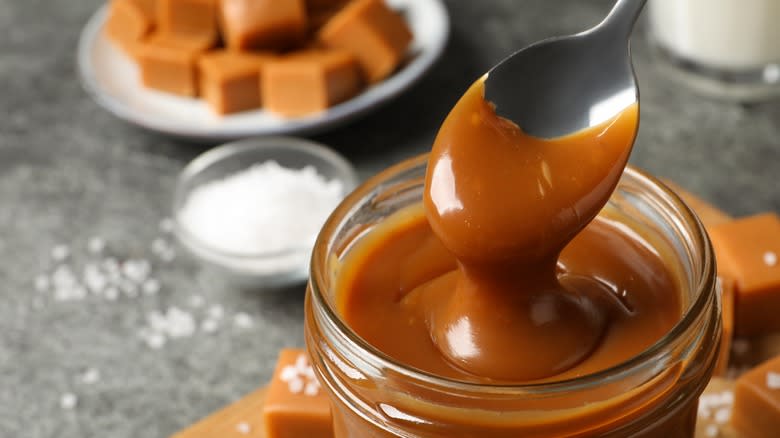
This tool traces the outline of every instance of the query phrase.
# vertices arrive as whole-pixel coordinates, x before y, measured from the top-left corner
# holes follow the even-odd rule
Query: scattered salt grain
[[[298,394],[302,392],[304,388],[304,384],[305,385],[303,380],[298,378],[294,378],[296,379],[291,379],[288,383],[288,387],[289,391],[293,394]]]
[[[320,387],[318,386],[320,385],[315,382],[311,381],[307,382],[304,388],[304,395],[313,397],[317,395],[319,391]]]
[[[147,279],[151,271],[151,267],[148,261],[144,260],[137,260],[131,259],[122,264],[121,271],[126,278],[135,282],[142,282]]]
[[[166,344],[166,340],[165,336],[159,333],[149,333],[149,334],[141,336],[146,343],[148,347],[154,350],[158,350],[162,348]]]
[[[102,238],[98,237],[94,237],[89,240],[87,247],[88,251],[93,254],[99,254],[103,252],[106,246],[105,242]]]
[[[720,433],[719,428],[715,425],[708,425],[705,430],[705,436],[715,438],[713,437],[717,437]]]
[[[766,380],[766,384],[767,388],[774,390],[780,389],[780,373],[776,373],[771,371],[767,373]]]
[[[92,368],[88,368],[80,377],[81,382],[88,385],[95,384],[100,380],[101,376],[99,370]]]
[[[234,324],[237,328],[242,329],[248,329],[253,327],[253,321],[250,315],[245,313],[241,312],[234,315]]]
[[[320,385],[307,359],[304,355],[299,355],[294,364],[283,367],[280,373],[280,380],[287,383],[289,391],[293,394],[298,394],[302,393],[307,396],[315,396],[319,393]]]
[[[152,251],[161,261],[169,262],[175,259],[175,250],[172,244],[165,240],[161,238],[156,238],[152,243]]]
[[[764,253],[763,258],[764,263],[769,267],[773,267],[777,264],[778,260],[777,254],[771,251],[768,251]]]
[[[58,245],[51,249],[51,257],[54,261],[61,262],[68,258],[70,254],[69,248],[65,245]]]
[[[76,395],[72,393],[66,393],[61,396],[60,401],[60,405],[62,409],[69,410],[74,409],[78,403],[78,399]]]
[[[205,244],[218,250],[236,254],[271,253],[304,246],[311,246],[324,221],[342,198],[344,190],[343,184],[337,180],[328,180],[310,166],[299,169],[286,168],[273,161],[268,161],[222,179],[202,185],[192,192],[179,213],[183,226]]]
[[[208,316],[214,319],[222,319],[224,315],[224,310],[222,306],[220,305],[212,305],[208,310]]]
[[[244,422],[240,423],[236,425],[236,430],[240,433],[244,435],[248,435],[251,431],[251,427],[248,423]]]
[[[721,408],[716,411],[714,415],[714,419],[716,423],[720,424],[724,424],[728,423],[731,417],[731,409],[729,408]]]
[[[201,322],[201,331],[205,333],[210,334],[214,333],[218,330],[219,326],[219,322],[213,319],[206,319]]]
[[[35,278],[34,282],[34,286],[37,291],[41,292],[45,292],[49,289],[50,285],[50,283],[49,278],[45,275],[39,275]]]
[[[156,295],[160,291],[161,287],[159,281],[153,278],[145,280],[141,287],[144,294],[147,295]]]

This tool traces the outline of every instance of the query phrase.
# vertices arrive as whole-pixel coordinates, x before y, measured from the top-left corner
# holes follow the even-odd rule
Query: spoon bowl
[[[490,70],[485,81],[485,98],[496,106],[497,114],[515,123],[527,134],[541,138],[555,138],[565,136],[606,122],[640,99],[631,59],[629,39],[636,21],[647,0],[618,0],[609,15],[599,24],[591,29],[575,35],[552,38],[538,42],[516,52]]]

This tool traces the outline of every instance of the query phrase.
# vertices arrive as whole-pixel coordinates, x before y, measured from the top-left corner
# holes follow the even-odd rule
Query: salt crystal
[[[145,295],[154,295],[158,293],[161,287],[159,281],[153,278],[146,280],[142,285],[142,289]]]
[[[51,249],[51,258],[55,261],[60,262],[65,260],[70,254],[70,249],[65,245],[58,245]]]
[[[141,282],[147,279],[150,273],[151,268],[149,262],[145,260],[127,260],[122,266],[122,273],[126,278],[135,282]]]
[[[78,399],[76,395],[72,393],[66,393],[61,396],[60,401],[60,405],[62,409],[70,410],[76,407],[77,403],[78,403]]]
[[[771,251],[766,251],[763,256],[763,260],[766,265],[770,267],[774,267],[777,264],[778,260],[777,254]]]
[[[344,188],[340,181],[326,179],[310,166],[303,169],[287,169],[272,161],[268,161],[229,176],[197,187],[190,195],[179,213],[181,222],[186,229],[207,245],[221,251],[242,254],[271,253],[312,244],[322,225],[343,196]],[[219,210],[218,216],[212,213]]]
[[[216,319],[220,319],[223,318],[224,314],[224,310],[222,306],[218,305],[212,305],[208,310],[208,315],[212,318]]]
[[[243,313],[237,313],[234,317],[234,322],[235,326],[241,329],[250,329],[253,325],[253,321],[250,315]]]
[[[89,241],[87,247],[88,251],[93,254],[99,254],[103,252],[106,246],[105,242],[102,238],[98,237],[92,237]]]
[[[714,419],[716,423],[721,424],[725,424],[730,420],[731,416],[731,409],[727,408],[723,408],[717,410],[714,415]]]
[[[50,282],[48,277],[45,275],[40,275],[35,278],[34,282],[34,286],[36,290],[40,292],[44,292],[48,290],[50,286]]]
[[[302,373],[306,371],[305,370],[309,365],[308,366],[308,361],[305,355],[299,355],[296,359],[295,366],[298,371]]]
[[[162,332],[166,330],[168,323],[167,318],[161,312],[157,311],[153,311],[146,315],[147,323],[150,328],[158,332]]]
[[[194,333],[196,328],[194,317],[190,314],[176,307],[173,307],[168,310],[167,317],[167,325],[166,327],[167,335],[173,338],[191,337]]]
[[[288,382],[297,377],[298,375],[298,371],[295,367],[291,366],[285,366],[280,373],[280,380],[285,381],[283,382]]]
[[[146,341],[147,346],[155,350],[159,350],[165,345],[166,341],[165,336],[159,333],[151,333],[144,337],[145,343]]]
[[[104,259],[102,263],[104,269],[109,273],[116,273],[120,272],[120,265],[118,261],[114,258],[109,257],[109,258]]]
[[[217,331],[219,327],[219,323],[216,320],[212,319],[206,319],[201,322],[201,330],[205,333],[209,334],[213,333]]]
[[[780,389],[780,373],[776,373],[771,371],[767,373],[766,380],[766,384],[767,388],[774,390]]]
[[[316,396],[319,392],[320,387],[318,383],[315,381],[308,381],[305,386],[304,391],[304,395],[309,396]]]
[[[251,428],[249,424],[245,422],[240,423],[236,425],[236,430],[240,433],[246,435],[247,435],[251,432]]]
[[[108,284],[108,280],[97,265],[89,264],[84,267],[83,281],[87,288],[94,294],[101,294]]]
[[[59,265],[54,271],[52,275],[51,281],[53,285],[57,288],[68,286],[72,286],[77,283],[76,277],[68,265]]]
[[[302,392],[304,388],[304,382],[302,379],[298,378],[293,378],[295,379],[291,379],[288,383],[288,387],[289,391],[293,394],[298,394]]]
[[[719,434],[719,428],[715,425],[708,425],[705,430],[705,435],[708,437],[717,437]]]
[[[96,383],[100,380],[100,371],[94,368],[89,368],[81,375],[80,379],[82,383],[90,385]]]

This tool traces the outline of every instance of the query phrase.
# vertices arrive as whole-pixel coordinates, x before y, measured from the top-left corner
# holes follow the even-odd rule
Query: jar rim
[[[662,182],[645,171],[631,165],[627,166],[621,178],[632,178],[641,185],[656,190],[655,195],[670,203],[681,214],[683,223],[689,224],[693,244],[702,249],[703,260],[699,270],[692,272],[696,281],[693,299],[676,324],[665,334],[645,350],[629,359],[605,369],[582,376],[554,381],[518,384],[471,382],[446,377],[415,368],[399,362],[365,340],[344,321],[323,294],[320,286],[323,282],[323,278],[330,237],[349,215],[355,205],[380,184],[403,171],[427,165],[428,157],[426,153],[389,167],[363,183],[338,206],[326,222],[315,244],[311,262],[309,283],[315,311],[320,309],[341,335],[356,348],[360,357],[379,367],[392,371],[407,378],[428,384],[464,392],[494,393],[498,394],[515,393],[547,393],[583,389],[619,380],[639,369],[683,337],[696,322],[700,315],[705,312],[715,288],[715,261],[711,244],[704,227],[698,217],[678,195]],[[316,263],[319,256],[323,257],[323,263]]]

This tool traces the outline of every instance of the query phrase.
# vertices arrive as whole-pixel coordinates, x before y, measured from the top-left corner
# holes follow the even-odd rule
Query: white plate
[[[200,100],[175,96],[146,89],[141,85],[137,66],[107,39],[102,31],[107,15],[107,6],[103,6],[91,17],[81,34],[77,55],[79,71],[84,87],[97,102],[120,118],[151,130],[182,138],[221,141],[259,135],[310,134],[338,126],[380,106],[408,88],[430,68],[443,52],[449,32],[449,17],[441,0],[387,0],[390,6],[403,12],[414,34],[408,61],[402,68],[389,78],[365,90],[358,96],[315,115],[291,119],[282,118],[261,110],[250,111],[222,117],[216,115]]]

